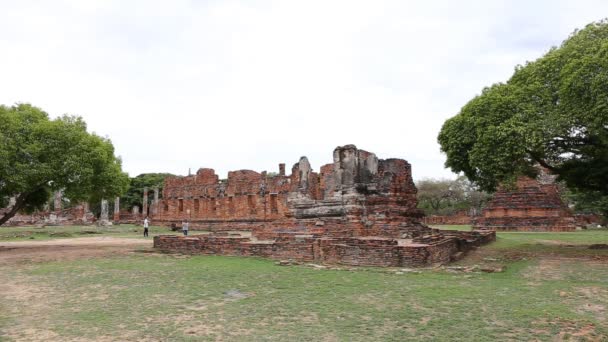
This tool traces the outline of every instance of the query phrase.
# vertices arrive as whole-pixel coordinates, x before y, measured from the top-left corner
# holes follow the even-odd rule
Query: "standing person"
[[[182,229],[184,236],[186,236],[188,235],[189,223],[187,219],[183,221],[182,225]]]
[[[149,221],[147,216],[146,216],[143,223],[144,229],[144,237],[148,237],[149,229]]]

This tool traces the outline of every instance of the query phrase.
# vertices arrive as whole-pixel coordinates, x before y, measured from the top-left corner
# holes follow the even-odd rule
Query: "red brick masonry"
[[[526,177],[520,177],[514,189],[500,188],[493,196],[484,209],[481,217],[475,219],[474,228],[481,229],[489,229],[501,231],[574,231],[576,227],[575,219],[572,213],[559,197],[557,186],[553,184],[544,184],[537,180]]]
[[[495,231],[456,232],[432,229],[420,223],[421,213],[417,208],[416,189],[411,177],[411,166],[405,160],[395,159],[380,160],[372,153],[357,149],[353,144],[334,149],[334,163],[322,166],[319,173],[315,174],[305,156],[293,166],[291,176],[286,176],[281,163],[279,175],[272,176],[247,170],[230,172],[226,181],[219,181],[212,169],[201,169],[193,176],[166,179],[161,208],[152,220],[169,225],[178,224],[185,218],[190,218],[192,228],[210,232],[189,237],[173,236],[156,236],[153,245],[161,250],[197,254],[213,254],[266,257],[270,258],[352,265],[387,266],[421,266],[446,263],[462,256],[469,249],[495,240]]]
[[[301,261],[363,266],[399,266],[418,267],[436,264],[444,264],[456,259],[472,248],[495,241],[495,231],[458,232],[434,230],[437,234],[424,238],[408,240],[374,237],[349,237],[337,238],[314,235],[289,235],[269,241],[255,241],[251,238],[239,235],[203,234],[186,237],[169,235],[155,236],[153,246],[162,250],[190,254],[214,254],[240,256],[254,256],[278,259],[290,259]],[[442,235],[447,232],[451,235]]]
[[[470,215],[467,211],[460,211],[450,215],[433,215],[424,217],[423,223],[433,225],[469,225],[473,222],[474,217]]]

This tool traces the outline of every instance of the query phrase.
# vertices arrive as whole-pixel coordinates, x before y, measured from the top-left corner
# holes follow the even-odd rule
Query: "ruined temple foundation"
[[[462,256],[469,249],[495,240],[495,232],[482,230],[469,232],[445,231],[429,228],[420,222],[423,213],[417,208],[416,188],[412,180],[410,163],[401,159],[378,159],[375,154],[357,149],[353,144],[334,149],[333,163],[322,166],[319,173],[313,171],[307,157],[302,157],[292,168],[291,175],[285,175],[284,165],[280,164],[278,174],[273,176],[248,170],[230,171],[227,180],[221,182],[213,169],[200,169],[195,175],[184,177],[170,177],[165,180],[162,200],[152,219],[157,224],[178,225],[185,219],[189,219],[191,230],[205,230],[203,234],[186,237],[178,236],[156,236],[153,245],[161,250],[198,254],[212,254],[267,257],[271,258],[352,265],[389,266],[422,266],[446,263]]]
[[[575,219],[572,213],[559,197],[557,185],[550,179],[546,181],[533,179],[528,177],[520,177],[513,189],[502,187],[496,192],[483,210],[481,216],[475,219],[473,227],[477,229],[490,229],[500,231],[548,231],[559,232],[574,231],[576,227]]]

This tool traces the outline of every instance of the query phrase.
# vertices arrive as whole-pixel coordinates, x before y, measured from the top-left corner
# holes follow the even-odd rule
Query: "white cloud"
[[[560,43],[573,30],[599,18],[596,13],[607,13],[608,3],[597,1],[498,2],[476,1],[453,2],[351,1],[262,1],[258,2],[220,1],[200,2],[182,1],[69,1],[0,1],[0,103],[30,102],[54,115],[69,113],[83,116],[92,131],[111,137],[127,171],[133,176],[143,172],[186,173],[188,168],[213,167],[222,175],[233,169],[276,170],[278,162],[295,163],[301,155],[307,155],[315,168],[330,161],[334,146],[353,143],[382,157],[401,157],[413,164],[414,178],[451,177],[435,139],[442,123],[485,86],[508,79],[515,65],[540,56],[551,46]]]

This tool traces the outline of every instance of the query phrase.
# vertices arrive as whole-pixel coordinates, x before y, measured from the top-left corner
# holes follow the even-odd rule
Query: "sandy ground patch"
[[[30,262],[41,262],[63,260],[72,260],[104,256],[109,254],[124,253],[131,252],[140,247],[152,247],[152,239],[148,240],[131,238],[101,237],[85,237],[81,238],[74,238],[39,241],[22,241],[0,242],[0,265]]]

